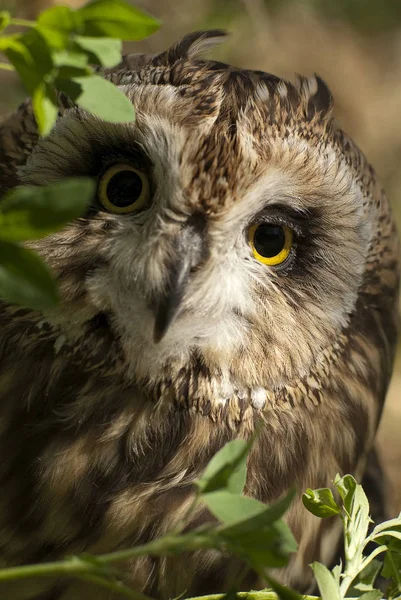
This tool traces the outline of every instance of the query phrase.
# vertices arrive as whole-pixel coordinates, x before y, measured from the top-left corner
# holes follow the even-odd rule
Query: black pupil
[[[253,242],[256,250],[260,255],[266,258],[271,258],[277,256],[283,249],[285,245],[285,232],[283,227],[266,224],[259,225],[254,234],[254,238]]]
[[[128,170],[123,170],[112,177],[107,186],[107,196],[110,203],[117,207],[123,208],[132,205],[141,196],[143,185],[141,177],[135,172]]]

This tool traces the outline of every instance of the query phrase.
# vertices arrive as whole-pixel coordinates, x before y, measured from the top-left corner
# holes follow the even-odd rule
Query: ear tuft
[[[225,41],[228,36],[227,32],[222,30],[197,31],[187,35],[183,39],[166,51],[154,57],[152,61],[152,65],[157,65],[172,66],[177,60],[184,59],[193,59],[198,57],[213,47]]]
[[[333,97],[327,85],[320,77],[315,74],[313,77],[308,78],[300,76],[297,76],[298,82],[298,87],[301,98],[305,104],[307,117],[310,121],[317,113],[324,117],[330,118],[333,107]]]

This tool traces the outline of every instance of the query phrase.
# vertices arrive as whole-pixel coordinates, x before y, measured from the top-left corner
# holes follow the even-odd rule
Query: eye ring
[[[150,195],[150,187],[149,180],[146,174],[129,164],[123,163],[119,163],[111,166],[103,173],[98,185],[98,198],[103,208],[110,212],[117,214],[127,214],[139,211],[146,207],[148,203]]]
[[[289,256],[293,245],[293,230],[287,226],[262,222],[264,223],[257,223],[251,226],[248,231],[248,242],[252,250],[255,259],[268,266],[277,266],[285,262]]]

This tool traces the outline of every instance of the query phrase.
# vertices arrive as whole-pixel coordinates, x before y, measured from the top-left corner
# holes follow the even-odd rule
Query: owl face
[[[58,276],[63,298],[62,309],[45,317],[73,345],[83,338],[89,323],[99,319],[120,348],[125,377],[135,380],[155,380],[172,368],[185,369],[196,360],[220,382],[217,393],[224,401],[233,391],[275,389],[305,375],[348,325],[366,277],[366,266],[377,227],[378,207],[371,199],[371,184],[357,151],[331,119],[331,95],[319,78],[301,79],[297,87],[264,73],[235,69],[224,64],[194,59],[193,41],[149,60],[132,69],[105,74],[115,81],[136,107],[136,123],[120,125],[106,123],[74,107],[66,109],[49,137],[39,141],[19,176],[24,184],[45,184],[70,176],[91,176],[97,181],[97,193],[87,214],[62,231],[34,244]]]

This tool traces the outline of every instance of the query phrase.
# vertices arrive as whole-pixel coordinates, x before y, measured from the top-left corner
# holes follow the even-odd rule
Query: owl
[[[280,575],[282,581],[304,591],[312,584],[310,561],[332,562],[341,533],[337,520],[319,520],[304,509],[299,496],[304,489],[329,486],[336,474],[352,473],[360,481],[373,465],[372,450],[392,367],[397,328],[398,244],[389,205],[373,170],[361,152],[332,118],[332,96],[320,77],[299,77],[296,85],[261,71],[244,70],[200,57],[203,51],[222,39],[223,31],[192,33],[160,55],[127,55],[119,66],[102,72],[132,101],[138,118],[130,124],[108,124],[62,97],[58,121],[47,138],[39,138],[29,100],[0,124],[1,193],[20,185],[46,185],[70,176],[89,176],[97,182],[96,193],[86,214],[59,231],[31,244],[57,277],[62,300],[57,308],[40,312],[2,303],[0,313],[0,554],[3,565],[14,565],[52,560],[82,552],[100,554],[147,542],[171,531],[187,512],[194,496],[194,483],[214,454],[230,440],[257,437],[249,455],[245,494],[269,504],[293,486],[299,491],[286,517],[300,548]],[[181,556],[139,559],[125,566],[126,585],[160,599],[225,591],[240,567],[237,560],[210,550]],[[111,599],[110,593],[87,583],[66,579],[29,580],[1,586],[2,596],[12,600]],[[202,505],[191,515],[188,530],[212,519]],[[245,589],[261,585],[251,573],[243,583]]]

